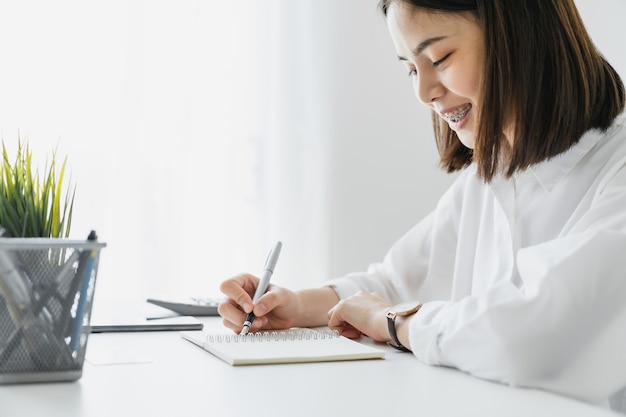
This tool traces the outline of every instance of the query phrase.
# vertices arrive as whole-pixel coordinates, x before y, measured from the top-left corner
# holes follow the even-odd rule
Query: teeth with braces
[[[470,104],[469,106],[460,109],[454,112],[448,113],[443,113],[442,116],[445,120],[450,121],[454,123],[458,123],[472,107]]]

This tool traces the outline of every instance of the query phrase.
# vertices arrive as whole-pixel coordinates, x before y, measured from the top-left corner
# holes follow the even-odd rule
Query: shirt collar
[[[548,160],[539,163],[529,168],[529,171],[534,175],[536,179],[546,191],[550,191],[572,171],[572,170],[606,134],[608,132],[603,132],[597,129],[593,129],[586,132],[576,144],[566,151]]]

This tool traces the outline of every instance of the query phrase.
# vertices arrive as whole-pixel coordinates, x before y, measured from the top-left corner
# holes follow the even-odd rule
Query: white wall
[[[334,37],[329,36],[327,31],[320,33],[321,40],[330,49],[334,48],[334,70],[331,80],[334,95],[331,102],[335,116],[331,140],[332,158],[330,208],[330,273],[334,276],[365,268],[370,263],[381,259],[392,243],[433,208],[437,200],[453,178],[440,170],[430,122],[430,115],[414,97],[410,83],[396,57],[394,49],[373,1],[343,0],[326,9],[333,14],[324,27],[334,32]],[[626,0],[575,0],[592,37],[599,48],[622,75],[626,75],[626,54],[624,46],[623,19],[626,15]]]
[[[623,80],[626,78],[626,47],[623,45],[626,38],[624,27],[626,15],[626,0],[574,0],[589,32],[597,47],[605,56],[621,75]]]
[[[61,155],[69,155],[70,170],[80,183],[72,229],[83,237],[93,227],[108,244],[100,270],[99,292],[132,286],[137,290],[212,292],[225,277],[243,270],[255,272],[268,240],[280,238],[286,242],[276,282],[293,287],[314,285],[332,277],[363,268],[382,258],[391,244],[430,211],[453,178],[439,170],[429,113],[414,97],[411,84],[397,57],[375,0],[239,0],[233,8],[218,0],[110,1],[106,3],[33,0],[2,2],[0,15],[4,66],[0,80],[0,136],[11,141],[18,130],[40,145],[35,151],[46,155],[58,139]],[[626,54],[622,53],[621,17],[626,16],[626,0],[576,0],[596,42],[622,74],[626,74]],[[207,163],[201,152],[185,153],[189,149],[205,150],[208,142],[215,146],[214,157],[230,162],[222,147],[238,155],[247,149],[260,168],[247,171],[248,182],[225,174],[225,182],[212,171],[223,165]],[[219,200],[223,224],[197,224],[198,212]],[[255,142],[245,134],[260,124],[258,136],[272,145],[263,155],[242,145]],[[185,197],[186,216],[170,223],[170,210],[176,213],[178,199],[162,193],[167,189]],[[194,262],[178,262],[174,255],[202,263],[206,253],[214,254],[210,272],[196,267]],[[211,133],[223,124],[231,134],[234,126],[242,140],[224,141],[224,135]],[[228,90],[231,104],[218,99],[216,108],[208,107],[217,90]],[[252,54],[243,45],[251,32],[262,38]],[[162,167],[172,162],[188,161],[176,176]],[[237,17],[224,28],[215,23],[226,19],[223,9]],[[179,177],[200,179],[180,189]],[[255,165],[231,155],[236,167]],[[271,109],[255,112],[254,99]],[[243,208],[239,194],[253,201]],[[256,9],[265,14],[261,20],[252,17]],[[212,176],[220,186],[206,183]],[[141,175],[126,174],[131,167]],[[185,192],[197,188],[210,192]],[[121,181],[127,175],[136,181]],[[220,36],[236,43],[221,42]]]
[[[429,111],[417,101],[405,69],[399,61],[382,17],[378,12],[373,1],[336,2],[337,24],[350,23],[334,43],[336,47],[333,58],[336,63],[332,81],[335,94],[332,145],[330,252],[330,273],[334,276],[365,268],[370,263],[381,259],[391,244],[434,207],[436,201],[453,178],[438,169],[438,156],[434,142]]]

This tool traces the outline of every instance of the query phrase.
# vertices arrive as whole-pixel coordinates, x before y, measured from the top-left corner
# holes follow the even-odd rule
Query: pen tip
[[[246,325],[244,325],[240,333],[240,335],[244,335],[244,336],[248,333],[249,329],[250,328]]]

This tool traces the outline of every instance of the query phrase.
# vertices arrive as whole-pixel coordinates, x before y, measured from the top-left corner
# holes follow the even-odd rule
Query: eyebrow
[[[435,43],[444,39],[448,37],[446,36],[438,36],[436,37],[428,38],[417,45],[412,51],[412,55],[416,57],[417,57],[423,53],[425,49],[426,49],[434,43]],[[406,61],[408,59],[406,58],[398,55],[398,59],[402,61]]]

